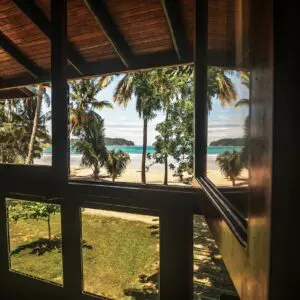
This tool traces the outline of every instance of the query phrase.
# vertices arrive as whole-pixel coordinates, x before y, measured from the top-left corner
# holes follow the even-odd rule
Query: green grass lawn
[[[157,235],[152,234],[151,224],[118,218],[83,213],[82,218],[83,259],[83,271],[84,291],[114,299],[154,299],[157,292],[159,252]],[[27,220],[21,220],[17,222],[10,222],[9,226],[10,232],[11,266],[13,270],[60,284],[63,284],[62,271],[61,234],[60,216],[56,215],[51,218],[51,225],[53,240],[50,246],[48,240],[47,223],[43,221]],[[145,294],[151,296],[146,298]]]

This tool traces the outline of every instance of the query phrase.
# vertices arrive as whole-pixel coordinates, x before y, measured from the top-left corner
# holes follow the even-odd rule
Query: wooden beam
[[[103,62],[97,62],[86,64],[85,67],[86,72],[81,76],[72,68],[68,68],[68,80],[73,79],[77,79],[85,77],[89,77],[120,73],[129,72],[166,67],[176,66],[186,64],[193,64],[193,58],[189,56],[186,60],[180,61],[174,51],[165,51],[167,52],[139,55],[135,56],[135,64],[131,67],[127,68],[119,59],[114,59]],[[2,81],[0,81],[0,90],[2,90],[34,84],[46,83],[52,80],[48,74],[35,80],[31,78],[25,77]],[[234,60],[228,60],[232,57],[230,53],[222,52],[208,52],[208,65],[213,66],[217,66],[232,69],[236,68]]]
[[[0,33],[0,47],[23,67],[30,75],[36,79],[40,77],[43,73],[42,69],[38,66],[31,60],[17,47],[1,32]]]
[[[117,27],[105,4],[105,1],[101,0],[84,0],[85,4],[94,16],[98,24],[107,37],[113,47],[122,61],[126,67],[130,67],[133,63],[132,59],[133,55],[132,51],[130,47],[121,33]]]
[[[208,0],[202,0],[200,1],[195,1],[195,9],[194,11],[195,15],[194,20],[195,24],[194,41],[194,64],[195,68],[194,77],[195,94],[194,95],[195,99],[194,104],[194,134],[195,138],[194,145],[194,172],[195,178],[206,177],[207,167],[207,143],[208,121],[207,87],[208,45]]]
[[[186,32],[184,24],[182,17],[182,12],[179,4],[177,0],[161,0],[162,5],[164,12],[169,28],[172,37],[173,45],[179,59],[182,60],[187,57],[190,52],[190,46],[188,40],[186,36]]]
[[[35,1],[13,0],[15,4],[27,17],[31,22],[35,24],[42,33],[51,41],[51,24],[47,17],[42,10],[38,5],[36,5]],[[84,72],[84,65],[85,63],[82,57],[74,47],[71,42],[67,41],[67,48],[68,62],[81,76]]]

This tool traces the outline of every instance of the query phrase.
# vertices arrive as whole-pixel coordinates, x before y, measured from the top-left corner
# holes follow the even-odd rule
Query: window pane
[[[83,291],[112,299],[158,299],[159,291],[159,221],[158,217],[126,213],[86,208],[82,210],[82,245],[83,273]]]
[[[248,149],[249,125],[249,109],[250,105],[249,90],[249,73],[245,71],[226,70],[221,68],[210,67],[208,70],[209,81],[208,82],[208,91],[209,93],[215,88],[219,91],[210,97],[208,123],[208,142],[207,165],[207,177],[217,186],[248,186]],[[227,85],[223,84],[220,87],[220,81],[226,82]]]
[[[196,214],[194,217],[194,299],[219,299],[220,295],[224,294],[233,295],[237,295],[232,282],[227,271],[212,235],[210,232],[204,217]]]
[[[7,220],[9,231],[9,247],[10,265],[11,271],[19,272],[31,276],[59,284],[63,284],[62,261],[62,256],[61,223],[60,206],[56,205],[27,201],[11,199],[6,199],[7,211]]]
[[[117,183],[121,182],[172,185],[189,187],[192,179],[193,169],[193,66],[184,66],[176,68],[167,68],[156,70],[123,74],[115,76],[79,80],[70,82],[70,179]],[[90,91],[89,98],[86,100],[86,90]]]
[[[39,85],[35,86],[31,85],[20,89],[15,89],[1,97],[0,94],[0,163],[39,165],[52,165],[51,152],[51,91],[48,85]]]

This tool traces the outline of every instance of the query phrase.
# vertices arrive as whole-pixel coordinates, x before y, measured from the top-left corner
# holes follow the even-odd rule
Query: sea
[[[141,146],[128,146],[112,145],[105,147],[110,151],[114,149],[115,150],[121,150],[129,154],[142,154],[142,151],[143,147]],[[207,153],[209,155],[218,155],[226,151],[234,151],[232,150],[240,151],[242,147],[232,146],[208,146]],[[52,152],[52,147],[48,147],[43,149],[43,153],[46,154],[51,154]],[[155,152],[155,150],[153,146],[147,146],[147,153],[151,153],[151,154]],[[77,152],[75,148],[71,148],[70,150],[70,154],[81,154]]]
[[[131,160],[130,164],[130,168],[140,168],[142,153],[142,146],[125,146],[114,145],[110,146],[106,146],[109,151],[114,149],[117,150],[121,150],[129,154]],[[226,151],[234,151],[232,150],[240,151],[242,147],[232,146],[208,146],[207,151],[207,168],[210,170],[219,169],[215,162],[218,155]],[[35,164],[46,165],[51,165],[52,155],[52,147],[48,147],[43,150],[43,156],[39,159],[35,159]],[[82,155],[77,152],[75,148],[70,148],[70,165],[80,165]],[[147,146],[147,153],[155,153],[153,146]],[[156,169],[163,168],[163,165],[156,164],[151,168]],[[177,162],[169,158],[169,163],[177,164]]]

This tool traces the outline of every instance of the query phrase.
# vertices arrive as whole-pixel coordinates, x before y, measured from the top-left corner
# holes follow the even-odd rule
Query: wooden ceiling
[[[194,1],[201,0],[68,0],[68,77],[75,78],[142,69],[193,62]],[[50,0],[0,0],[0,89],[4,89],[49,81],[51,66],[51,36],[50,13]],[[214,65],[232,66],[234,54],[234,25],[235,7],[234,0],[209,0],[209,30],[208,49],[209,64]]]

